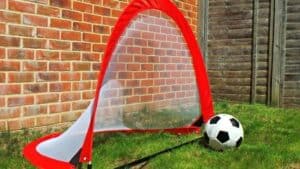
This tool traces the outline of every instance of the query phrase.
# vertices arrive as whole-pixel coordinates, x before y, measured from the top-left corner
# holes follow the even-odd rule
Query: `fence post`
[[[273,13],[274,17],[273,18],[273,34],[272,51],[272,61],[270,65],[271,69],[270,86],[270,104],[274,106],[280,106],[282,92],[283,78],[284,61],[285,55],[285,37],[286,31],[285,27],[286,19],[286,0],[274,0]]]

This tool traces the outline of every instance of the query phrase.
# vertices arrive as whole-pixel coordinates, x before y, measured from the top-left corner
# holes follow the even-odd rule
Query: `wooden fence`
[[[263,103],[285,107],[300,107],[300,0],[294,0],[201,0],[200,7],[201,15],[199,15],[201,44],[205,57],[215,100],[222,100],[254,102]]]

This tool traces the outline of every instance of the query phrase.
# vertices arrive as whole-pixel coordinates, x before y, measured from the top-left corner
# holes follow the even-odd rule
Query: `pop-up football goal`
[[[24,147],[24,155],[35,167],[46,169],[69,169],[74,168],[80,163],[91,163],[92,157],[93,138],[95,133],[112,132],[154,132],[163,131],[182,134],[200,131],[200,124],[207,122],[209,118],[213,116],[213,109],[211,93],[202,55],[192,31],[188,23],[175,5],[168,0],[133,0],[121,15],[114,28],[106,48],[100,70],[96,89],[95,96],[86,110],[74,124],[62,134],[52,134],[33,141]]]

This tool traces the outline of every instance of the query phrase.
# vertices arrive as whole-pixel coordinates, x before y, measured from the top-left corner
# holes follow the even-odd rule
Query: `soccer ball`
[[[222,151],[229,148],[236,148],[240,146],[243,140],[243,129],[241,123],[234,117],[230,115],[226,114],[218,114],[210,119],[205,126],[204,135],[204,139],[207,145],[213,149],[215,150]]]

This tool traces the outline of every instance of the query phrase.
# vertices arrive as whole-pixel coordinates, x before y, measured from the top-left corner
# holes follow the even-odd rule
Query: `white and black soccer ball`
[[[213,149],[215,150],[222,151],[229,148],[236,148],[240,146],[243,140],[244,135],[242,126],[240,122],[234,117],[230,115],[226,114],[218,114],[213,117],[209,120],[205,126],[204,135],[204,139],[207,145]]]

